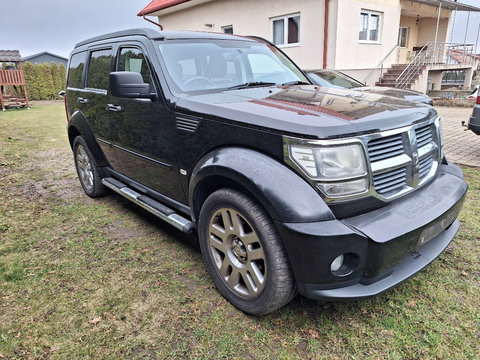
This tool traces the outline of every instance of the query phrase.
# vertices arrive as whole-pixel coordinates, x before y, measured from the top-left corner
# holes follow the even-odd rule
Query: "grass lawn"
[[[63,104],[50,104],[0,113],[0,359],[74,359],[78,358],[109,359],[129,358],[140,359],[190,358],[201,359],[321,359],[325,358],[380,359],[480,359],[480,168],[463,168],[470,188],[461,217],[462,226],[451,246],[429,267],[402,285],[374,299],[344,303],[316,302],[299,296],[283,309],[264,317],[247,316],[234,308],[216,291],[205,269],[195,240],[175,230],[117,195],[93,200],[84,195],[76,176],[66,134]]]

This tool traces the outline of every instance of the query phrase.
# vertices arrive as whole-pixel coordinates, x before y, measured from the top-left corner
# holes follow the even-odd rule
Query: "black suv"
[[[69,63],[66,99],[69,138],[80,182],[86,194],[92,197],[103,195],[108,188],[129,199],[184,232],[197,231],[204,261],[219,291],[235,306],[247,313],[264,314],[279,308],[291,300],[297,292],[314,299],[358,299],[376,295],[402,282],[427,265],[447,247],[459,228],[458,216],[467,188],[460,169],[447,161],[443,154],[440,118],[433,108],[391,97],[313,86],[296,65],[274,46],[256,39],[219,34],[186,32],[162,32],[140,29],[104,35],[79,43],[72,52]]]

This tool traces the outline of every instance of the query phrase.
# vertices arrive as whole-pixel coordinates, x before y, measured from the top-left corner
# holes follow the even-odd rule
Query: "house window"
[[[272,23],[273,43],[276,45],[297,45],[300,40],[300,14],[295,14],[286,16],[272,19]]]
[[[226,34],[233,34],[233,25],[226,25],[228,26],[223,26],[222,28],[222,32]]]
[[[399,47],[403,48],[407,48],[408,44],[408,27],[401,27],[399,28],[398,43]]]
[[[379,42],[380,37],[381,19],[381,13],[363,10],[361,12],[360,18],[359,41],[364,42]]]

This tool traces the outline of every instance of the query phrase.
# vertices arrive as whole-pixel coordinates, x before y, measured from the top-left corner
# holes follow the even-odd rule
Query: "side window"
[[[151,85],[153,85],[150,69],[149,68],[144,55],[140,49],[136,48],[121,48],[120,51],[117,71],[127,71],[141,73],[144,83],[148,83]]]
[[[73,55],[70,60],[69,66],[68,73],[67,87],[74,88],[83,88],[83,82],[82,80],[83,72],[85,65],[86,52],[82,52]]]
[[[95,51],[91,53],[88,66],[87,85],[88,88],[101,89],[108,90],[110,68],[112,56],[112,49]]]

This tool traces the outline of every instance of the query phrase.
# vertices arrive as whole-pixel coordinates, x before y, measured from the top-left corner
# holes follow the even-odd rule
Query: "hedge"
[[[31,62],[27,61],[23,66],[26,82],[29,100],[50,100],[59,98],[58,93],[65,89],[66,77],[66,67],[62,64],[58,65],[52,62],[51,64],[45,63],[43,65],[37,64],[34,66]]]

